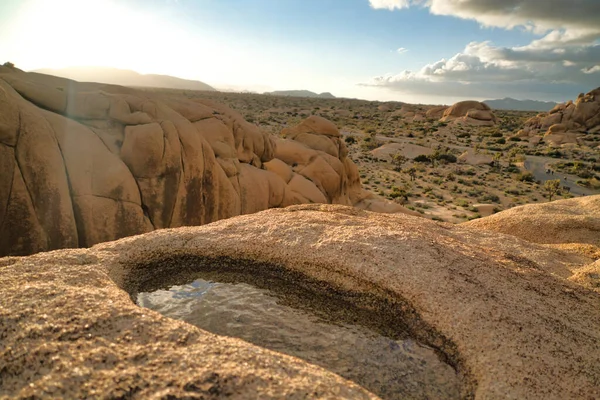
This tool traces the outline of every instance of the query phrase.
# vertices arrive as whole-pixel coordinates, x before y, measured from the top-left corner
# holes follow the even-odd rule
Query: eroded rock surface
[[[444,113],[447,109],[449,107],[445,106],[434,106],[427,110],[426,115],[427,119],[433,119],[438,120],[443,117]]]
[[[463,101],[457,103],[452,106],[445,109],[440,120],[443,122],[451,122],[459,124],[465,124],[479,126],[494,126],[496,123],[496,118],[489,106],[484,103],[473,101]],[[436,113],[442,112],[441,110],[437,110]]]
[[[525,122],[525,126],[519,133],[520,136],[528,136],[543,135],[545,140],[557,146],[570,143],[577,143],[577,134],[584,134],[588,132],[596,132],[600,131],[600,87],[585,94],[581,93],[574,102],[570,101],[557,105],[549,113],[541,113]]]
[[[370,398],[362,389],[326,371],[293,358],[270,352],[235,339],[216,336],[134,305],[129,294],[194,280],[194,270],[240,271],[258,279],[268,271],[300,284],[304,277],[319,281],[318,289],[331,294],[348,293],[351,302],[365,294],[384,300],[389,312],[402,316],[411,335],[439,351],[443,358],[454,365],[463,382],[463,397],[481,399],[529,398],[574,399],[599,397],[600,294],[571,279],[574,266],[584,266],[590,259],[511,236],[464,225],[450,225],[404,215],[382,215],[340,206],[302,205],[231,218],[208,225],[157,231],[95,246],[90,249],[66,250],[0,259],[0,285],[3,289],[3,300],[0,304],[0,357],[3,361],[0,397],[23,398],[32,396],[81,398],[93,396],[150,398],[189,396],[255,398]]]
[[[311,117],[296,127],[289,129],[285,140],[272,137],[246,121],[236,112],[220,104],[201,99],[190,100],[182,96],[155,94],[118,86],[95,83],[82,83],[48,75],[21,72],[18,68],[0,67],[0,255],[21,255],[61,248],[86,247],[102,242],[163,228],[205,224],[225,218],[293,204],[312,203],[362,204],[368,194],[361,188],[357,168],[347,156],[346,148],[335,125],[321,118]],[[407,212],[405,208],[395,204],[392,212]]]
[[[600,195],[567,199],[537,204],[530,204],[512,208],[496,214],[487,218],[479,219],[463,223],[464,225],[492,231],[510,234],[535,243],[549,244],[572,243],[585,243],[600,246]]]
[[[577,265],[570,267],[571,274],[569,279],[576,281],[589,288],[600,292],[600,237],[600,196],[588,196],[538,204],[531,204],[513,208],[484,218],[463,223],[463,225],[478,229],[509,234],[531,242],[543,244],[551,248],[556,248],[582,255],[590,258],[590,264],[585,266]]]

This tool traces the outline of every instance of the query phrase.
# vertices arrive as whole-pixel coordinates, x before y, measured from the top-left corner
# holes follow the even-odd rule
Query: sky
[[[481,100],[507,97],[553,101],[564,101],[600,86],[600,0],[0,0],[0,56],[24,70],[81,66],[104,66],[199,80],[219,89],[258,91],[304,89],[316,92],[330,92],[337,96],[386,101],[394,100],[412,103],[448,104],[467,99]]]

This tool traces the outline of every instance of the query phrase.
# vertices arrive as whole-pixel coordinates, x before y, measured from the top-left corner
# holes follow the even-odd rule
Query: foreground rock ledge
[[[232,396],[240,398],[373,398],[361,388],[319,367],[233,339],[220,337],[136,306],[129,297],[163,279],[165,284],[178,268],[192,275],[195,267],[213,259],[217,268],[227,268],[227,262],[240,264],[249,275],[261,275],[263,265],[322,281],[323,287],[390,298],[390,304],[401,304],[409,331],[418,339],[437,349],[457,370],[464,381],[463,396],[469,398],[598,398],[600,394],[600,295],[567,279],[573,266],[586,264],[589,259],[499,233],[439,223],[404,215],[382,215],[340,206],[310,206],[275,209],[196,227],[161,230],[79,250],[62,250],[20,258],[0,258],[0,285],[3,297],[0,307],[0,397],[54,396],[75,397],[164,397],[168,395],[213,398]]]

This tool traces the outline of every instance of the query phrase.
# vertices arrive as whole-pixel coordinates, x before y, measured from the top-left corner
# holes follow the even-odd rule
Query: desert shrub
[[[397,199],[399,198],[405,200],[403,201],[408,201],[408,197],[410,194],[406,188],[399,188],[394,186],[392,189],[391,194],[390,192],[389,197],[393,199]]]
[[[414,158],[414,161],[417,162],[425,163],[425,162],[429,163],[430,161],[430,160],[429,156],[422,154]]]
[[[438,158],[436,159],[445,161],[449,163],[455,163],[457,162],[457,158],[455,155],[451,154],[441,154],[436,157]]]
[[[376,138],[374,134],[370,134],[372,135],[367,136],[362,139],[361,146],[363,150],[372,150],[380,146],[381,144]]]
[[[595,177],[588,180],[589,186],[593,189],[597,190],[600,189],[600,179],[597,177]]]
[[[475,170],[471,168],[465,169],[461,168],[457,168],[455,171],[455,172],[457,175],[474,176],[476,175],[476,171]]]
[[[460,207],[464,207],[465,208],[469,207],[469,202],[465,199],[456,199],[454,202],[454,204]]]
[[[593,178],[591,179],[577,180],[576,183],[577,184],[581,186],[593,189],[600,189],[600,180],[596,179],[597,178]]]
[[[470,189],[466,192],[469,197],[471,197],[475,198],[480,196],[483,192],[483,191],[479,189],[473,188],[474,189]]]
[[[351,135],[347,136],[346,135],[345,142],[348,144],[355,144],[356,142],[356,138],[353,136],[349,136]]]
[[[560,158],[564,155],[558,150],[554,149],[547,152],[546,155],[553,158]]]
[[[512,136],[514,137],[510,137],[509,140],[515,142],[520,142],[521,140],[522,139],[516,136]]]
[[[494,194],[486,194],[482,196],[477,200],[483,203],[488,202],[500,203],[500,197]]]
[[[459,187],[458,185],[454,185],[451,190],[451,191],[455,193],[460,193],[458,194],[462,193],[462,191]]]
[[[506,139],[505,138],[501,138],[497,140],[496,143],[499,144],[504,144],[506,143]]]
[[[503,136],[501,132],[495,132],[491,134],[491,137],[496,137],[501,138]]]
[[[589,179],[595,176],[588,170],[580,170],[577,174],[577,176],[583,179]]]
[[[392,163],[395,167],[394,169],[400,173],[401,169],[402,165],[408,161],[408,158],[398,151],[397,153],[393,154],[392,157]]]
[[[523,172],[525,173],[520,173],[517,177],[518,180],[522,182],[534,182],[535,180],[534,175],[530,172]]]

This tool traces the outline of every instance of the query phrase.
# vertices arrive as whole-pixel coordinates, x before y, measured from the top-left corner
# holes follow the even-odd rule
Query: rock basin
[[[452,226],[409,216],[376,214],[345,207],[316,205],[293,207],[242,216],[199,227],[162,230],[84,249],[66,250],[0,259],[0,361],[0,398],[248,398],[378,398],[359,385],[314,364],[229,337],[217,335],[134,304],[137,294],[195,281],[199,273],[216,270],[256,277],[255,287],[262,281],[272,290],[271,277],[296,284],[311,293],[324,293],[378,318],[369,318],[378,326],[393,326],[400,320],[411,336],[431,348],[458,372],[461,398],[492,399],[519,398],[569,399],[599,398],[600,296],[589,279],[579,278],[593,275],[598,265],[591,258],[472,226]],[[573,230],[573,218],[539,211],[540,221],[549,221]],[[596,215],[593,205],[600,197],[577,203],[580,214]],[[579,243],[586,237],[568,236]],[[563,201],[549,204],[551,211]]]
[[[216,334],[239,338],[256,345],[296,357],[329,370],[358,384],[384,399],[460,399],[460,381],[454,369],[443,361],[434,350],[418,343],[404,331],[402,321],[391,318],[381,318],[378,312],[369,313],[324,293],[307,292],[307,283],[300,285],[269,279],[269,287],[275,291],[240,282],[229,274],[211,274],[212,278],[233,283],[216,282],[200,279],[188,284],[173,286],[167,289],[137,294],[137,303],[171,318],[182,320]]]

